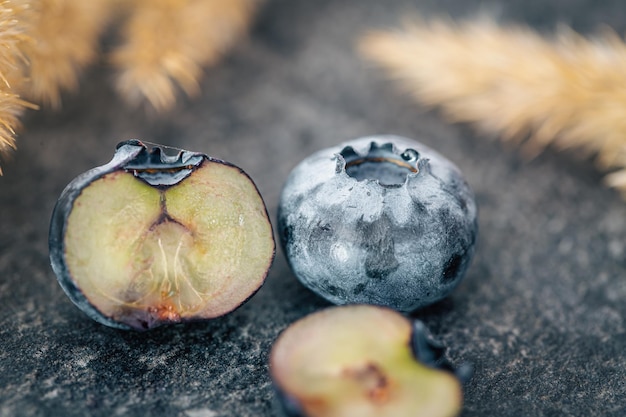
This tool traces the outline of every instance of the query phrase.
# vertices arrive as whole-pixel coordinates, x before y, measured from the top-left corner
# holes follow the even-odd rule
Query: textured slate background
[[[524,22],[548,32],[562,21],[587,34],[605,22],[621,33],[626,29],[626,8],[620,0],[519,0],[486,2],[470,0],[366,0],[277,0],[266,3],[248,40],[239,44],[224,62],[207,73],[200,98],[182,102],[175,112],[161,117],[127,109],[110,89],[111,73],[104,63],[85,75],[80,93],[66,97],[61,112],[41,111],[28,115],[15,157],[4,165],[5,175],[0,182],[0,416],[69,416],[162,415],[196,417],[273,415],[272,394],[267,365],[269,348],[278,333],[294,320],[328,305],[305,289],[292,277],[280,250],[265,286],[250,302],[232,314],[209,323],[170,327],[142,334],[111,330],[89,320],[67,300],[48,265],[47,232],[50,213],[61,190],[77,174],[108,161],[118,140],[136,138],[204,152],[240,165],[255,179],[274,217],[280,188],[290,169],[311,152],[347,139],[378,133],[393,133],[415,138],[441,151],[461,167],[478,196],[481,232],[477,255],[464,282],[448,300],[418,314],[449,347],[448,356],[453,362],[472,361],[477,371],[467,390],[463,416],[626,415],[626,205],[615,192],[599,186],[601,177],[589,160],[550,150],[531,162],[524,161],[514,149],[476,135],[466,127],[446,124],[436,112],[423,111],[353,53],[354,37],[368,28],[393,26],[406,13],[441,14],[463,17],[487,9],[505,21]]]

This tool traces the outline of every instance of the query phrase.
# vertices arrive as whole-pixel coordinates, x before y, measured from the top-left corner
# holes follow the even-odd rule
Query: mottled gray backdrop
[[[562,0],[415,0],[277,0],[266,3],[250,35],[219,66],[206,72],[200,98],[182,101],[174,113],[159,117],[125,107],[110,88],[112,73],[104,62],[85,74],[79,94],[65,96],[63,110],[31,112],[25,119],[18,152],[3,166],[5,174],[0,181],[0,416],[128,416],[161,415],[186,417],[269,416],[274,414],[267,360],[272,341],[290,322],[328,305],[303,287],[293,277],[280,250],[265,286],[250,302],[232,314],[209,323],[170,327],[142,334],[112,330],[89,320],[65,297],[48,264],[47,231],[51,210],[61,190],[75,175],[109,160],[118,141],[137,138],[207,153],[242,166],[255,180],[274,218],[281,185],[292,167],[311,152],[350,138],[379,133],[395,133],[420,140],[452,159],[466,174],[476,193],[480,211],[480,235],[475,259],[464,282],[448,300],[418,314],[449,347],[448,356],[453,363],[469,361],[475,364],[475,376],[467,388],[463,416],[626,416],[626,205],[616,192],[604,188],[592,162],[575,154],[550,150],[531,162],[523,160],[515,149],[475,134],[468,126],[446,124],[437,112],[425,111],[353,53],[355,37],[369,28],[389,27],[408,14],[470,16],[487,9],[504,21],[523,22],[548,33],[560,22],[587,34],[606,23],[622,34],[626,28],[626,6],[622,1]]]

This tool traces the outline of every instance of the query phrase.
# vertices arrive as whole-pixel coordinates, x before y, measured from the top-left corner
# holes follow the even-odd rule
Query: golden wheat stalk
[[[80,71],[95,60],[97,56],[99,38],[106,27],[112,10],[112,0],[90,0],[86,1],[70,0],[21,0],[23,6],[17,17],[25,29],[30,41],[21,43],[19,47],[25,59],[16,77],[23,80],[16,88],[28,98],[56,107],[60,107],[60,95],[63,90],[72,90],[77,88]]]
[[[177,86],[189,95],[197,94],[199,79],[202,74],[202,67],[213,64],[245,31],[250,23],[255,1],[249,0],[134,0],[129,18],[124,29],[126,43],[113,53],[113,61],[120,69],[116,85],[119,92],[130,102],[136,104],[146,100],[158,110],[166,110],[175,103]]]
[[[595,153],[602,169],[618,169],[606,177],[606,183],[626,193],[626,46],[619,36],[607,29],[594,38],[585,38],[567,28],[561,28],[552,39],[546,39],[525,26],[503,27],[488,18],[459,23],[442,20],[412,22],[399,31],[375,32],[365,35],[358,45],[362,54],[385,69],[422,103],[429,106],[439,106],[452,121],[473,123],[482,131],[500,136],[505,140],[520,141],[526,137],[525,150],[531,154],[539,152],[548,144],[560,148],[576,148]]]
[[[19,125],[19,119],[25,108],[34,106],[19,97],[13,90],[12,81],[19,81],[12,74],[16,73],[17,69],[24,61],[24,57],[18,46],[28,41],[24,27],[17,18],[18,14],[23,11],[23,5],[7,0],[0,2],[0,154],[5,155],[11,149],[15,149],[15,131]],[[0,167],[0,176],[2,171]]]

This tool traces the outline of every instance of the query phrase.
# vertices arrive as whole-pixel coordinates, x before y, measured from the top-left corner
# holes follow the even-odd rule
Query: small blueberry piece
[[[472,259],[477,233],[477,209],[472,191],[456,166],[437,152],[418,142],[398,136],[373,136],[355,140],[316,152],[296,166],[289,176],[283,189],[278,209],[278,225],[284,252],[295,275],[305,286],[334,304],[366,303],[387,306],[403,312],[410,312],[443,299],[458,285]]]

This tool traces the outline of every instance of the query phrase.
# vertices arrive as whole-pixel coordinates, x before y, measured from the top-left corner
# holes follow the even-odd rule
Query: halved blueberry
[[[80,175],[67,186],[56,204],[51,221],[49,244],[52,267],[61,285],[71,300],[93,319],[111,327],[142,330],[169,323],[213,318],[231,312],[254,294],[264,282],[274,256],[275,246],[271,226],[264,203],[253,182],[241,169],[229,163],[198,153],[178,150],[176,155],[168,156],[160,145],[150,149],[141,141],[134,140],[120,143],[111,162]]]

